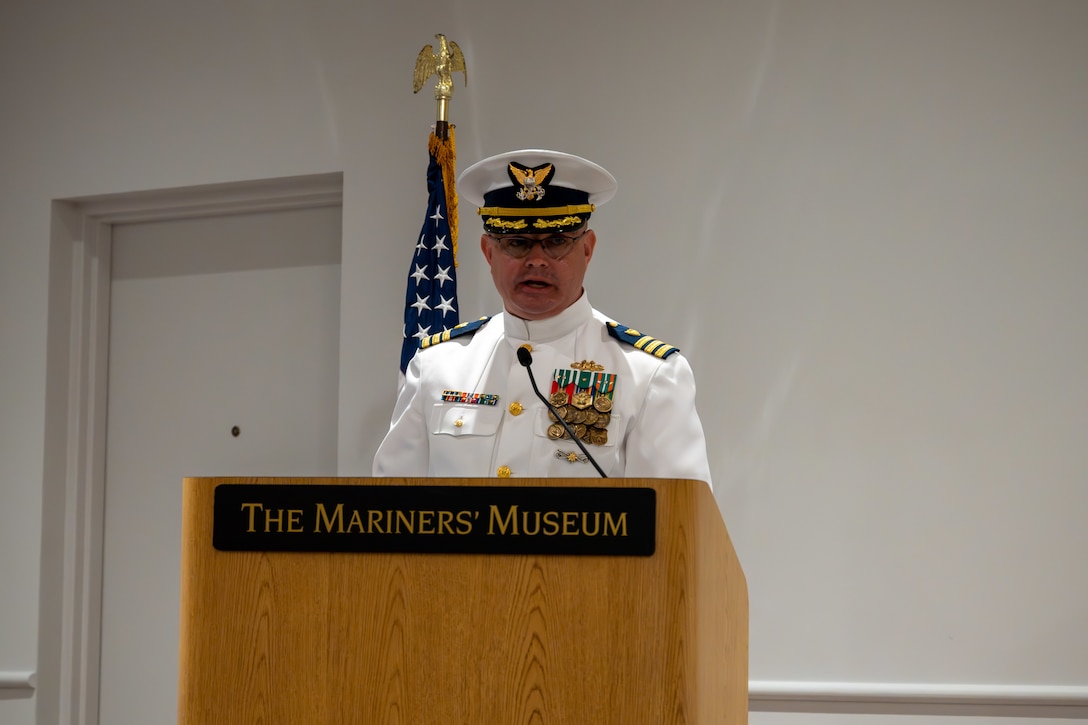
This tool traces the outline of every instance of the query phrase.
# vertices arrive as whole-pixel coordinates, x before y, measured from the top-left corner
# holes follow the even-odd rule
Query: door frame
[[[343,173],[330,173],[56,200],[53,204],[49,261],[45,449],[43,476],[42,554],[40,576],[36,721],[73,725],[98,725],[105,482],[105,443],[108,369],[112,228],[119,223],[150,222],[343,205]]]

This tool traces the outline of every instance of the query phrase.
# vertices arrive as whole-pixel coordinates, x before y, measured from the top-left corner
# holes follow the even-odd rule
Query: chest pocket
[[[436,403],[432,409],[430,420],[431,435],[446,435],[455,437],[470,436],[495,436],[502,419],[503,410],[496,406],[466,405],[447,403]]]

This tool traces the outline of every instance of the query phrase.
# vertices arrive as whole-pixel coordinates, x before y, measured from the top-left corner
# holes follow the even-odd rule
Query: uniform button
[[[500,466],[497,470],[497,477],[502,478],[509,478],[511,475],[511,470],[508,466]]]
[[[520,402],[515,401],[510,404],[508,408],[510,413],[514,416],[519,416],[524,409]]]

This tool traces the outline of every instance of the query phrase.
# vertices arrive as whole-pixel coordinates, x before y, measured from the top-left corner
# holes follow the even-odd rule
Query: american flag
[[[408,273],[405,303],[403,337],[400,369],[402,374],[418,348],[418,340],[453,327],[459,323],[456,276],[456,249],[457,209],[455,183],[455,149],[453,131],[451,127],[449,139],[441,139],[432,132],[429,143],[430,157],[427,174],[429,196],[426,214]]]

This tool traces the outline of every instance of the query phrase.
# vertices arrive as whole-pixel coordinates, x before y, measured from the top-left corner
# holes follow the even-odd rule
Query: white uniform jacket
[[[610,417],[605,427],[607,441],[585,447],[609,477],[679,478],[711,482],[703,430],[695,406],[695,385],[692,369],[680,353],[663,359],[614,338],[608,333],[608,318],[592,308],[584,293],[578,301],[555,318],[530,322],[504,313],[497,315],[475,332],[419,349],[407,368],[389,430],[373,461],[374,477],[595,477],[599,475],[570,439],[557,439],[549,433],[550,420],[546,406],[534,395],[527,371],[517,360],[517,347],[531,345],[533,375],[545,398],[559,385],[552,380],[584,362],[612,384]]]

